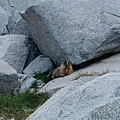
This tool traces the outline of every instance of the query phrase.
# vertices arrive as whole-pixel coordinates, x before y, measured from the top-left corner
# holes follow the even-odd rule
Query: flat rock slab
[[[7,63],[4,61],[0,59],[0,93],[13,93],[15,89],[20,87],[20,83],[18,81],[17,71],[13,68]]]
[[[30,76],[34,76],[35,73],[41,73],[49,71],[53,68],[53,65],[49,57],[43,56],[44,55],[40,55],[32,61],[24,70],[23,72],[24,74],[28,74]]]
[[[119,95],[120,89],[120,73],[109,73],[102,76],[96,78],[91,81],[86,83],[87,84],[80,85],[80,81],[76,81],[70,85],[62,89],[53,95],[49,100],[36,110],[33,114],[29,116],[26,120],[72,120],[90,120],[100,120],[119,120],[120,118],[120,113],[119,115],[120,109],[119,110],[120,104],[120,93]]]
[[[93,0],[72,0],[74,1],[68,0],[61,1],[59,0],[47,0],[49,1],[44,1],[39,4],[39,5],[28,8],[22,16],[26,21],[28,24],[33,37],[36,44],[42,53],[50,57],[56,64],[60,64],[62,59],[65,58],[65,59],[70,61],[72,64],[77,65],[90,60],[101,56],[112,52],[113,53],[120,51],[120,17],[120,11],[119,7],[120,5],[120,1],[118,0],[105,0],[99,0],[101,1]]]
[[[29,51],[29,44],[28,37],[23,35],[19,35],[11,34],[12,35],[8,35],[0,36],[0,58],[8,63],[19,73],[21,73],[25,64]]]
[[[50,97],[62,88],[63,88],[73,83],[74,83],[74,78],[73,80],[69,78],[71,77],[67,76],[63,78],[57,78],[49,82],[44,86],[40,89],[39,89],[38,93],[44,93],[42,92],[46,93],[47,92],[49,96]],[[90,81],[94,79],[96,76],[82,76],[84,77],[80,77],[79,79],[76,79],[80,81],[79,85],[80,84],[81,85],[85,84],[85,83]]]

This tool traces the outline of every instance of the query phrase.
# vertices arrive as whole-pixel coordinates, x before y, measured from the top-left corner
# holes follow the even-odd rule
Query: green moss
[[[49,82],[51,79],[50,77],[47,77],[48,73],[47,72],[45,73],[34,73],[34,78],[38,79],[36,80],[41,80],[45,83]]]
[[[29,93],[31,92],[28,92],[24,93],[18,94],[14,96],[10,94],[5,94],[7,95],[0,94],[0,117],[3,116],[7,117],[5,118],[10,118],[14,117],[15,119],[16,120],[20,120],[24,119],[32,113],[38,106],[43,104],[48,98],[48,95],[44,93],[39,94]]]
[[[37,81],[35,80],[30,87],[31,88],[37,88]]]

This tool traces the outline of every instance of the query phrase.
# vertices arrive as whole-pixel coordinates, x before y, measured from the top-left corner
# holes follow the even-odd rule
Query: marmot
[[[72,73],[73,71],[72,65],[69,63],[69,61],[64,60],[61,66],[56,68],[56,69],[51,70],[48,75],[48,77],[55,78],[60,77],[64,77],[64,76]]]

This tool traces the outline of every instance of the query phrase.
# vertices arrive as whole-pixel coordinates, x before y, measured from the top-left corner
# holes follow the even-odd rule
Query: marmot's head
[[[66,66],[70,66],[71,65],[69,61],[65,60],[63,60],[63,65]]]

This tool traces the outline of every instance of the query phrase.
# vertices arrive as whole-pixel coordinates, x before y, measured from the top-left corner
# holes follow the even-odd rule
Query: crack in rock
[[[6,0],[8,1],[8,4],[9,6],[15,8],[13,7],[15,6],[11,5],[10,0]]]
[[[116,17],[120,17],[120,15],[117,15],[113,13],[105,12],[104,10],[104,14],[105,13],[112,15]]]

